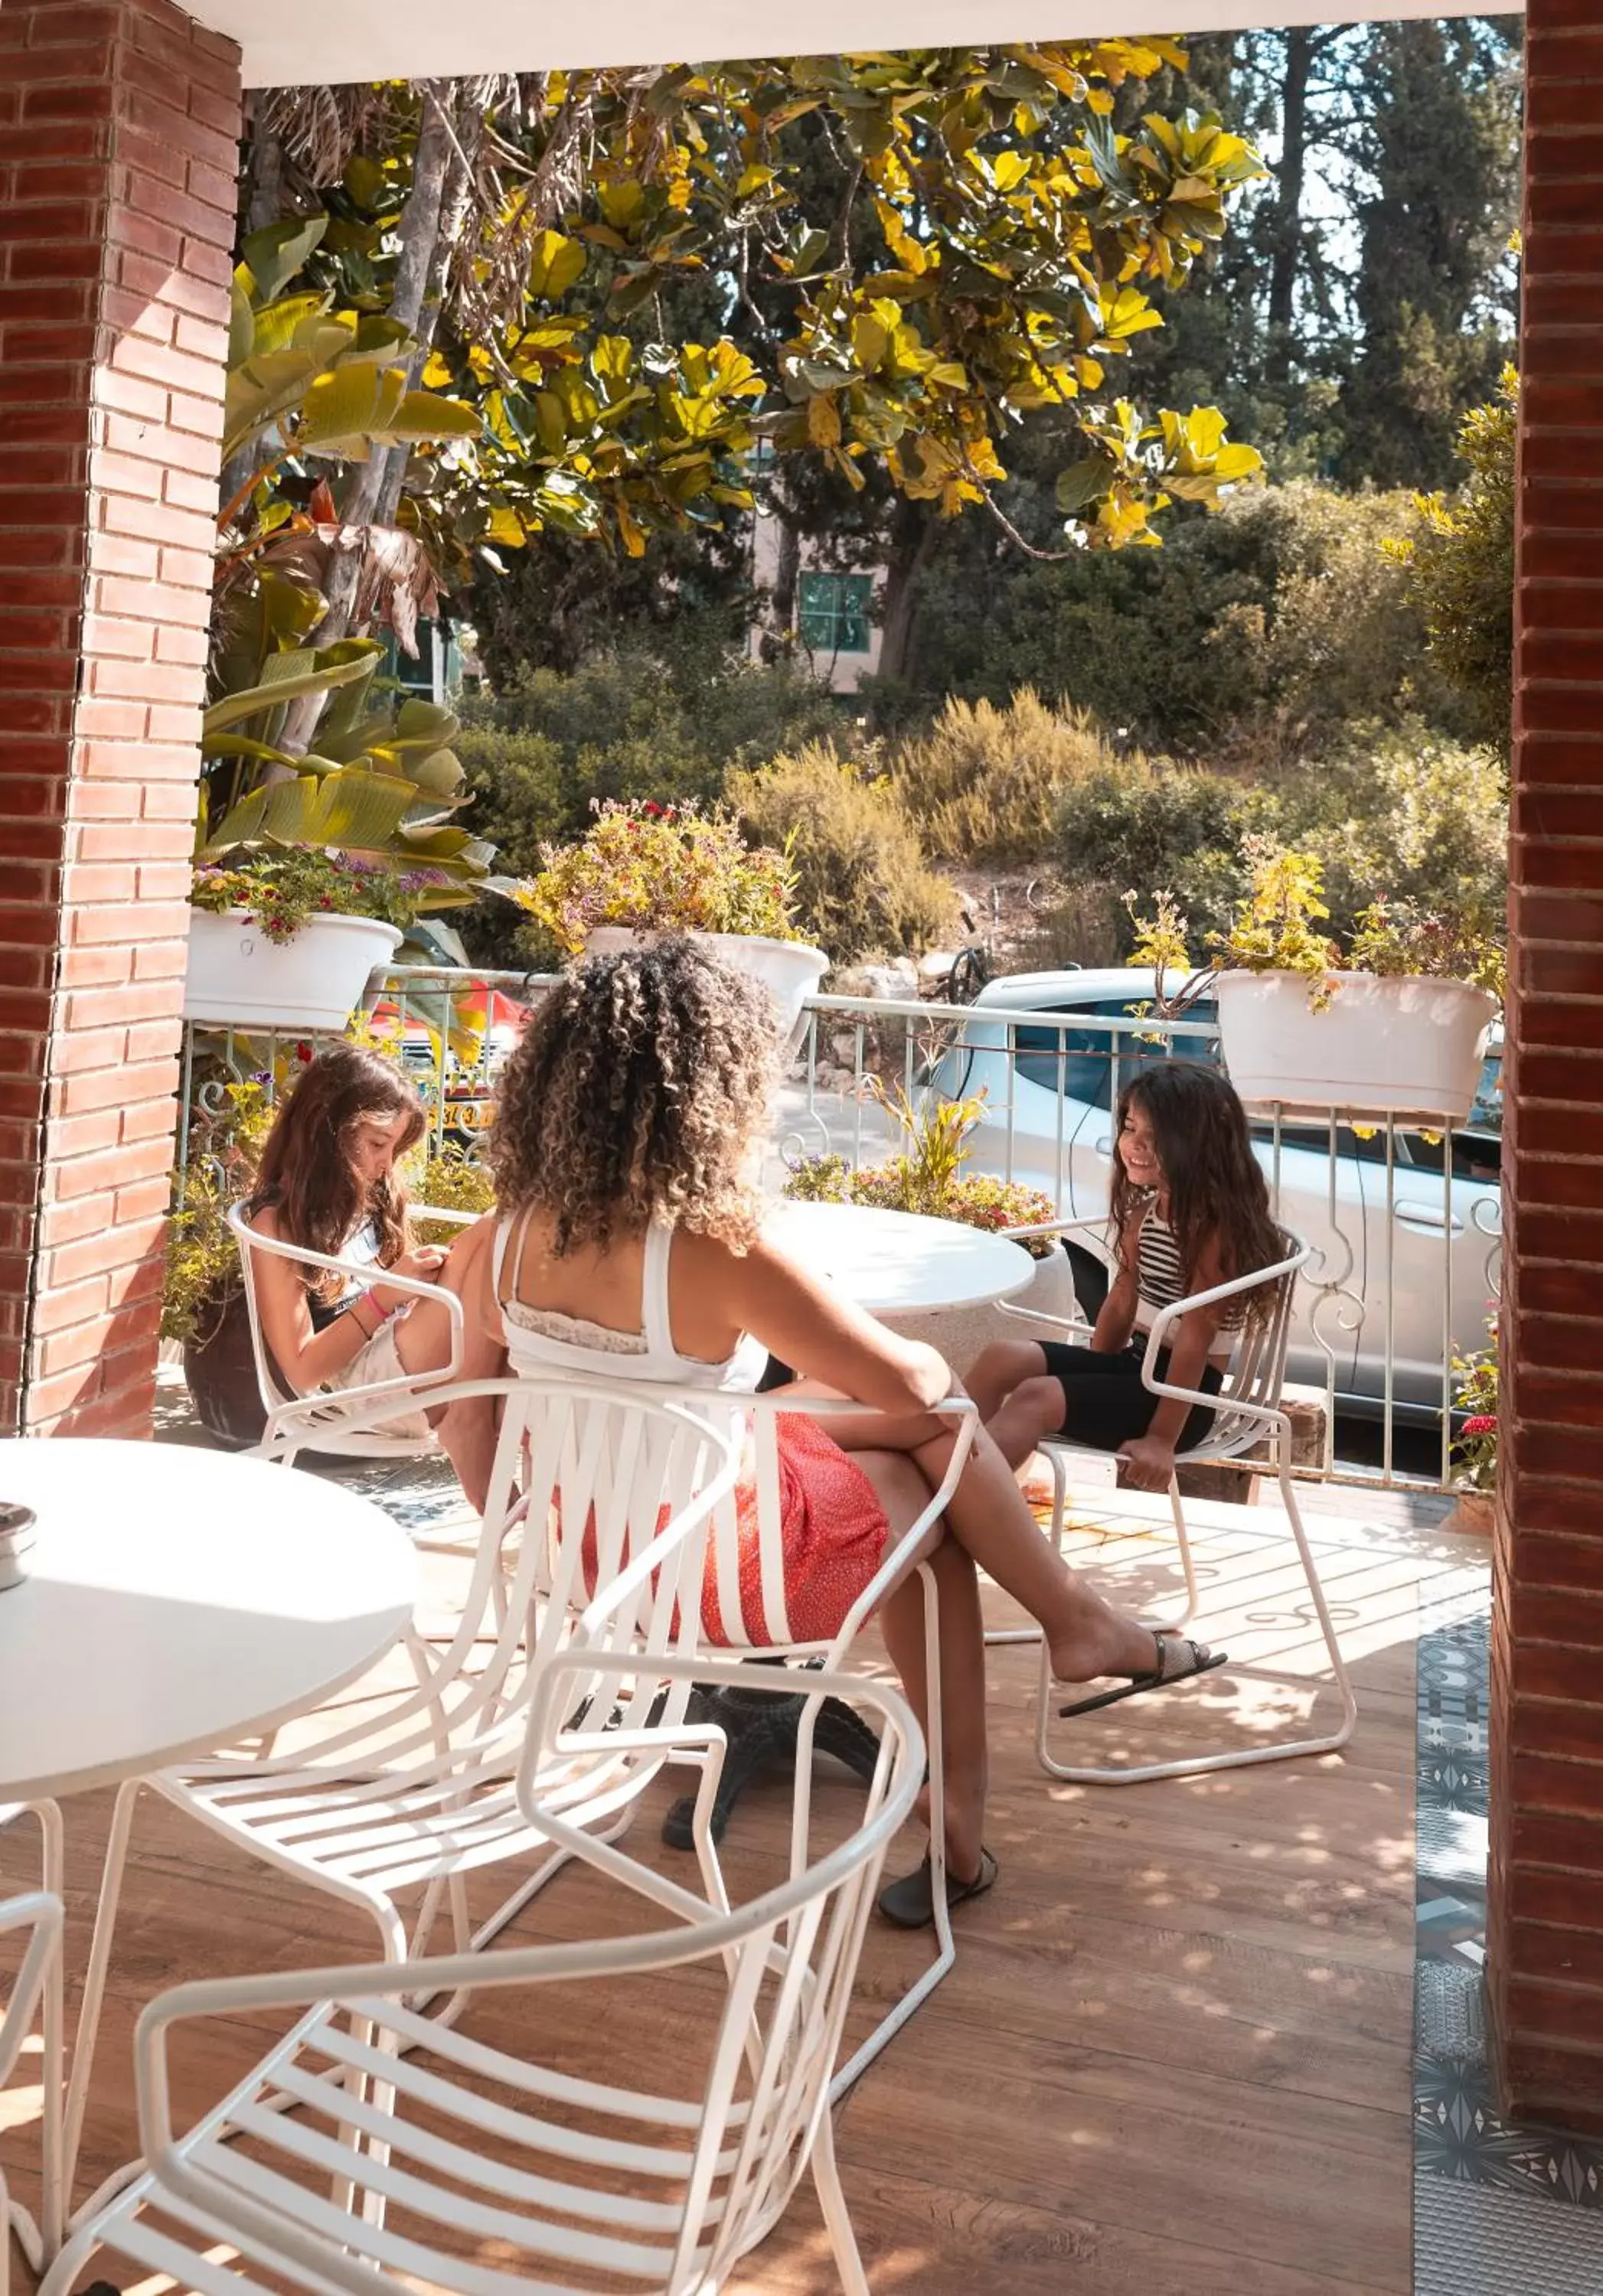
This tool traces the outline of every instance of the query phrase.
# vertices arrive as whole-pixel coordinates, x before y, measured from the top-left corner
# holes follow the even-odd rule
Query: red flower
[[[1469,1438],[1496,1433],[1498,1423],[1494,1414],[1477,1414],[1466,1419],[1461,1431],[1461,1437]]]

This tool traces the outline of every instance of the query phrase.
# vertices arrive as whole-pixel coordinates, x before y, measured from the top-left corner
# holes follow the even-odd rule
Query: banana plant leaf
[[[271,656],[264,665],[261,681],[257,685],[221,695],[208,707],[202,720],[203,737],[207,739],[261,712],[308,694],[328,692],[370,677],[383,648],[373,640],[351,640],[321,650],[304,649]]]
[[[251,791],[233,808],[212,833],[203,857],[209,860],[238,845],[262,842],[303,847],[385,851],[391,846],[414,796],[408,784],[349,767],[323,776],[305,775]]]
[[[290,281],[296,276],[324,238],[331,218],[325,213],[306,219],[292,218],[278,222],[250,234],[242,244],[242,264],[234,275],[249,275],[243,283],[257,303],[269,303],[277,299]]]

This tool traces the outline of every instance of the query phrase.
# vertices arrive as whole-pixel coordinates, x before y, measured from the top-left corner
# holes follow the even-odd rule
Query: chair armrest
[[[1019,1242],[1036,1237],[1056,1235],[1062,1238],[1079,1233],[1107,1234],[1108,1217],[1106,1213],[1081,1218],[1063,1219],[1005,1227],[997,1232],[1006,1239]]]
[[[1183,1400],[1217,1409],[1220,1398],[1203,1390],[1185,1388],[1159,1379],[1155,1369],[1157,1357],[1168,1344],[1168,1332],[1188,1314],[1294,1276],[1310,1259],[1312,1247],[1303,1243],[1288,1258],[1181,1300],[1159,1311],[1150,1327],[1142,1364],[1142,1382],[1151,1392],[1168,1398]],[[1231,1400],[1231,1413],[1255,1419],[1266,1426],[1284,1426],[1285,1414],[1275,1408]]]
[[[445,1308],[451,1340],[446,1365],[432,1371],[389,1381],[370,1382],[340,1392],[344,1398],[366,1398],[430,1387],[460,1376],[465,1338],[464,1316],[460,1296],[442,1285],[382,1268],[375,1263],[327,1254],[262,1234],[245,1219],[243,1204],[234,1204],[226,1217],[245,1262],[249,1254],[258,1252],[345,1276],[365,1292],[381,1283],[416,1299],[434,1300]],[[269,1414],[268,1436],[275,1434],[279,1411]],[[282,1409],[292,1412],[299,1402],[315,1398],[298,1398]],[[439,1218],[459,1218],[453,1214],[440,1214]]]

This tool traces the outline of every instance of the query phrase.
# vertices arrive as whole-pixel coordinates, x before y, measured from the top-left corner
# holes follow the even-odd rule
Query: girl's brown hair
[[[551,1216],[555,1256],[588,1243],[605,1250],[617,1234],[640,1233],[654,1220],[683,1226],[744,1250],[757,1230],[756,1203],[744,1173],[750,1145],[766,1113],[777,1045],[776,1008],[761,985],[705,956],[688,939],[676,938],[582,963],[545,996],[503,1073],[487,1159],[504,1211],[537,1208]]]
[[[1185,1269],[1187,1291],[1197,1288],[1196,1272],[1211,1242],[1216,1250],[1221,1282],[1234,1280],[1287,1257],[1287,1239],[1271,1216],[1265,1178],[1253,1150],[1245,1111],[1231,1084],[1216,1070],[1178,1061],[1159,1061],[1142,1066],[1124,1086],[1118,1103],[1110,1210],[1114,1235],[1121,1240],[1145,1199],[1127,1175],[1118,1146],[1128,1111],[1137,1104],[1148,1119],[1169,1202],[1169,1218]],[[1225,1316],[1254,1327],[1267,1322],[1277,1306],[1277,1288],[1265,1286],[1222,1305]]]
[[[249,1210],[275,1209],[284,1241],[337,1257],[366,1219],[376,1230],[379,1264],[390,1267],[410,1246],[408,1211],[405,1185],[394,1169],[370,1186],[359,1180],[348,1152],[351,1135],[364,1119],[408,1119],[397,1148],[398,1159],[415,1145],[424,1132],[425,1112],[411,1082],[386,1059],[358,1046],[342,1042],[317,1054],[301,1072],[281,1104],[262,1152]],[[322,1297],[341,1288],[340,1277],[308,1269],[300,1272],[309,1292]]]

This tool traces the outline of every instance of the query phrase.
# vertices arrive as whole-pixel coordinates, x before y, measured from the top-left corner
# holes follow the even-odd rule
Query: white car
[[[1499,1041],[1487,1060],[1470,1125],[1451,1136],[1451,1175],[1444,1175],[1442,1140],[1400,1128],[1392,1135],[1389,1177],[1387,1131],[1336,1127],[1334,1157],[1328,1123],[1283,1121],[1278,1146],[1269,1124],[1254,1124],[1254,1140],[1282,1224],[1315,1248],[1299,1287],[1288,1370],[1292,1380],[1325,1387],[1328,1368],[1344,1406],[1373,1413],[1390,1392],[1402,1417],[1439,1414],[1450,1357],[1483,1346],[1500,1244]],[[973,1168],[1016,1177],[1047,1191],[1066,1218],[1104,1215],[1109,1200],[1114,1098],[1136,1063],[1168,1055],[1218,1062],[1218,1040],[1181,1025],[1168,1045],[1142,1030],[1155,988],[1150,968],[1030,973],[994,979],[982,991],[953,1044],[927,1070],[926,1082],[947,1099],[985,1094],[985,1115],[972,1142]],[[1214,1006],[1205,996],[1188,1009],[1187,1021],[1212,1024]],[[1073,1025],[1075,1015],[1127,1024],[1119,1031]],[[988,1020],[988,1010],[1040,1015],[1031,1021]]]

